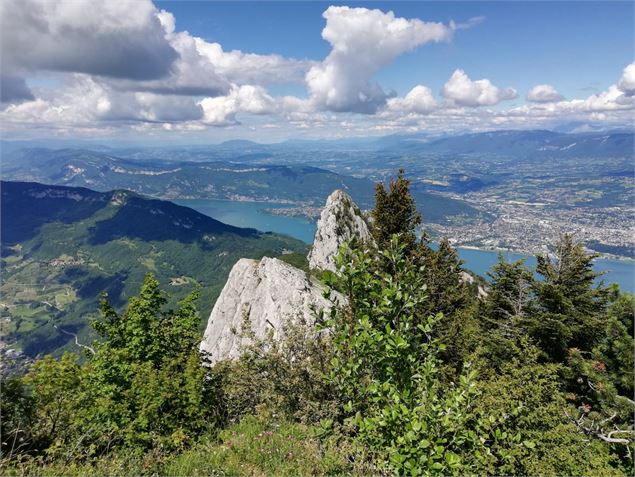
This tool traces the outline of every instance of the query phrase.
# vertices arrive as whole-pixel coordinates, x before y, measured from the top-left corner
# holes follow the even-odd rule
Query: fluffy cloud
[[[445,84],[442,90],[442,95],[456,105],[473,107],[494,105],[502,101],[516,98],[517,94],[516,90],[512,88],[501,89],[492,84],[488,79],[484,79],[472,81],[462,69],[457,69]]]
[[[326,23],[321,36],[332,46],[329,55],[321,62],[225,50],[223,46],[178,30],[173,14],[156,8],[149,0],[125,0],[97,3],[87,0],[7,0],[0,3],[3,49],[0,97],[0,118],[6,130],[21,133],[30,130],[55,134],[106,134],[119,131],[157,135],[164,131],[214,131],[210,126],[232,126],[221,134],[236,135],[258,127],[283,131],[311,131],[312,135],[339,136],[354,134],[475,129],[480,130],[502,127],[536,127],[574,120],[631,121],[635,104],[635,63],[628,65],[617,82],[604,91],[584,99],[564,100],[550,84],[537,85],[527,94],[527,104],[512,109],[488,108],[518,95],[513,88],[499,88],[486,79],[472,81],[463,70],[456,70],[440,91],[445,100],[436,100],[429,87],[417,85],[403,97],[389,96],[372,77],[400,55],[427,43],[449,41],[455,32],[480,22],[479,17],[464,24],[427,23],[417,19],[398,18],[391,12],[361,8],[330,7],[323,13]],[[289,82],[306,83],[307,96],[271,97],[265,88],[269,85]],[[271,115],[271,119],[248,117],[242,127],[242,115]]]
[[[284,58],[278,55],[262,55],[247,53],[237,50],[225,52],[220,44],[208,42],[185,31],[176,32],[176,21],[173,14],[161,9],[156,15],[164,29],[167,40],[180,57],[173,64],[171,74],[165,78],[143,81],[120,80],[112,82],[115,89],[143,91],[159,94],[172,94],[196,96],[226,96],[233,85],[257,84],[262,85],[280,83],[301,82],[306,72],[313,63],[308,61]]]
[[[323,62],[312,67],[305,76],[310,96],[318,108],[341,112],[373,113],[386,102],[387,97],[384,91],[372,78],[377,71],[391,62],[398,56],[428,42],[448,41],[452,36],[453,28],[439,23],[430,23],[415,19],[396,18],[393,12],[385,13],[377,9],[353,8],[342,6],[331,6],[323,13],[326,23],[321,36],[332,45],[332,50]]]
[[[213,65],[218,74],[237,84],[272,84],[279,83],[300,82],[309,68],[314,64],[314,62],[303,60],[288,59],[278,55],[261,55],[250,53],[245,53],[239,50],[225,51],[219,43],[209,43],[197,37],[195,41],[197,52]]]
[[[77,72],[119,78],[144,79],[163,77],[169,74],[173,63],[179,55],[165,38],[164,30],[157,17],[154,5],[148,0],[120,0],[109,2],[96,2],[89,0],[6,0],[0,3],[0,17],[2,25],[2,68],[4,72],[12,72],[44,70],[62,72]]]
[[[49,97],[39,98],[19,104],[11,104],[6,109],[0,120],[10,124],[36,124],[67,127],[72,126],[81,126],[98,123],[155,122],[172,122],[200,120],[203,116],[203,111],[193,98],[177,95],[159,95],[151,93],[118,91],[111,88],[107,83],[98,81],[87,75],[76,74],[70,78],[64,88]]]
[[[5,75],[0,75],[0,103],[4,104],[13,103],[18,103],[35,99],[31,91],[27,85],[25,79],[17,76]]]
[[[563,99],[562,95],[552,86],[548,84],[541,84],[535,86],[531,89],[527,95],[527,100],[531,102],[541,103],[559,101]]]
[[[387,100],[387,108],[391,111],[409,113],[426,114],[436,109],[437,107],[437,103],[429,87],[421,85],[416,85],[404,98],[392,98]]]
[[[267,94],[263,87],[248,85],[242,86],[234,86],[228,95],[220,97],[215,97],[205,98],[198,103],[203,111],[203,116],[202,120],[205,124],[215,126],[224,126],[237,123],[236,114],[242,112],[253,114],[265,114],[273,112],[276,106],[273,98]]]
[[[112,2],[94,2],[90,0],[63,0],[56,2],[45,0],[8,0],[0,3],[0,17],[2,21],[2,71],[7,72],[31,72],[46,71],[89,74],[103,77],[115,90],[148,92],[168,95],[215,96],[228,94],[232,84],[265,84],[301,81],[313,62],[282,58],[278,55],[261,55],[245,53],[238,50],[225,52],[220,44],[207,42],[186,32],[177,32],[175,18],[171,13],[157,10],[150,0],[119,0]]]
[[[618,89],[623,92],[627,96],[635,96],[635,62],[633,62],[624,69],[621,77],[617,84]]]
[[[522,105],[513,109],[499,113],[500,120],[515,121],[523,121],[528,124],[535,125],[564,120],[587,121],[603,121],[632,124],[635,107],[635,62],[625,67],[622,74],[616,83],[611,85],[604,91],[591,95],[585,99],[564,100]]]
[[[629,95],[616,85],[611,85],[606,91],[593,95],[585,100],[575,100],[563,103],[583,110],[593,112],[602,112],[626,109],[632,109],[635,104],[635,97]]]

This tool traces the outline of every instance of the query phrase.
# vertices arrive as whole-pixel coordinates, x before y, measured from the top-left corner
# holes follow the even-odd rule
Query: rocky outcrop
[[[310,268],[335,271],[335,258],[341,245],[352,239],[363,241],[372,241],[372,237],[360,210],[352,200],[350,196],[341,190],[336,190],[329,197],[318,221],[317,228],[312,247],[308,256]]]
[[[240,331],[246,318],[256,338],[265,338],[270,329],[276,339],[281,335],[285,321],[303,319],[310,324],[314,323],[315,315],[313,309],[329,309],[332,305],[330,301],[323,297],[323,288],[317,281],[308,277],[306,273],[278,259],[265,257],[261,260],[241,259],[235,264],[209,318],[203,340],[200,346],[201,351],[208,352],[212,363],[228,358],[236,358],[240,355],[242,344],[247,344],[248,338],[241,336]]]
[[[324,289],[320,283],[303,271],[278,259],[265,257],[261,260],[241,259],[233,267],[226,283],[211,313],[200,349],[208,354],[212,364],[227,358],[237,358],[250,339],[240,332],[244,324],[248,324],[256,339],[264,339],[271,330],[275,340],[282,336],[286,321],[297,322],[301,319],[311,327],[315,318],[315,310],[328,310],[334,304],[323,297]],[[372,237],[359,209],[349,195],[337,189],[328,198],[319,220],[313,245],[308,256],[311,269],[335,270],[335,257],[341,245],[349,240],[372,241]],[[333,294],[340,304],[346,302],[344,297]]]
[[[460,281],[469,285],[473,284],[475,280],[473,276],[469,273],[465,271],[461,271]],[[483,299],[487,298],[488,294],[487,290],[482,286],[478,283],[477,291],[479,299]]]

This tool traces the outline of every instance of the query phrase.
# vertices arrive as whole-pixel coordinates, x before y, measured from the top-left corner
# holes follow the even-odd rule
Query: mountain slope
[[[278,256],[286,252],[306,252],[306,246],[297,240],[284,236],[229,226],[190,209],[165,201],[149,199],[127,191],[96,192],[88,189],[17,182],[2,182],[1,222],[3,279],[0,289],[2,296],[3,342],[15,342],[28,355],[55,351],[64,346],[74,346],[74,338],[69,333],[78,333],[81,343],[89,340],[87,322],[97,316],[99,294],[105,290],[116,306],[122,306],[127,298],[135,293],[145,273],[152,271],[178,300],[191,291],[196,281],[202,284],[200,306],[204,311],[211,308],[233,264],[241,257],[259,258],[264,255]]]
[[[563,133],[545,130],[534,130],[520,131],[510,130],[479,133],[451,136],[429,141],[421,140],[408,140],[404,137],[402,141],[392,143],[387,147],[392,151],[398,150],[403,151],[443,154],[490,154],[503,156],[526,157],[530,156],[547,157],[598,157],[631,156],[634,144],[634,133],[621,132]]]
[[[223,161],[205,162],[162,160],[131,160],[96,151],[79,149],[51,149],[33,148],[14,151],[3,155],[3,177],[12,180],[33,181],[61,185],[90,187],[95,190],[125,189],[161,198],[249,199],[259,201],[288,202],[312,204],[321,204],[332,190],[339,188],[346,190],[363,202],[371,201],[374,185],[370,180],[341,175],[320,168],[296,165],[283,166],[273,165],[246,165]]]
[[[85,187],[103,191],[115,189],[124,189],[159,198],[247,200],[321,206],[332,191],[338,189],[346,191],[361,208],[369,208],[373,203],[375,182],[369,179],[336,173],[322,168],[304,165],[239,164],[232,162],[200,162],[181,160],[126,159],[103,152],[80,149],[58,149],[26,148],[2,155],[3,178],[12,180]],[[415,188],[414,192],[422,212],[428,221],[443,223],[450,216],[475,216],[478,212],[465,202]]]

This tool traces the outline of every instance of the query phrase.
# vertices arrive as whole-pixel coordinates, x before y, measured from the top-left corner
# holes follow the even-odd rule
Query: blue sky
[[[632,124],[635,104],[634,2],[618,2],[203,2],[122,0],[104,5],[86,0],[68,0],[57,5],[45,0],[6,0],[0,8],[2,27],[2,106],[3,137],[67,137],[93,135],[210,142],[241,137],[259,140],[274,140],[292,137],[333,137],[421,131],[440,132],[510,128],[554,127],[560,123],[573,122],[595,128]],[[48,24],[48,31],[37,27],[38,22]]]
[[[394,11],[397,16],[446,23],[451,20],[459,22],[483,15],[482,23],[458,34],[452,43],[426,46],[397,58],[393,65],[376,76],[388,88],[404,93],[421,81],[438,90],[456,68],[463,68],[475,77],[486,77],[497,83],[509,84],[524,92],[534,85],[549,80],[567,97],[576,97],[608,87],[625,66],[634,60],[634,2],[574,2],[562,1],[540,2],[220,2],[155,1],[158,7],[171,11],[177,19],[177,26],[210,41],[220,42],[225,48],[264,54],[275,53],[289,57],[319,60],[329,54],[330,46],[319,36],[325,24],[321,14],[330,5],[348,5]]]

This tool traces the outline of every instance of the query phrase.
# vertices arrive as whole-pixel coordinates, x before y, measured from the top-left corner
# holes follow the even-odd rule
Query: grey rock
[[[318,221],[317,228],[312,247],[308,256],[310,268],[336,271],[335,259],[341,245],[354,238],[360,241],[372,242],[372,237],[361,212],[349,195],[340,190],[335,190],[329,197]]]
[[[279,339],[282,335],[285,321],[302,319],[310,326],[314,323],[315,313],[311,308],[328,310],[333,304],[323,296],[324,288],[317,280],[309,278],[306,273],[278,259],[266,257],[260,260],[240,259],[232,268],[227,281],[210,315],[200,350],[209,353],[212,365],[222,359],[239,357],[243,346],[249,343],[249,339],[239,333],[246,319],[257,339],[264,339],[271,329],[274,339]]]
[[[474,278],[471,274],[465,271],[462,271],[461,274],[460,280],[462,283],[473,284],[475,279]],[[478,298],[483,300],[487,298],[489,294],[488,293],[486,289],[479,284],[478,287]]]
[[[244,324],[248,324],[256,339],[264,339],[272,331],[274,340],[279,339],[284,332],[284,326],[287,321],[304,323],[313,327],[316,310],[329,310],[333,303],[323,296],[324,288],[319,282],[302,271],[278,259],[265,257],[261,260],[241,259],[233,266],[226,283],[210,315],[200,350],[208,353],[212,364],[224,359],[236,359],[249,342],[249,338],[240,332]],[[319,220],[313,245],[308,257],[310,268],[335,271],[335,257],[341,245],[351,239],[372,242],[372,237],[361,212],[349,195],[337,189],[328,198]],[[337,304],[344,304],[346,299],[333,292]]]

